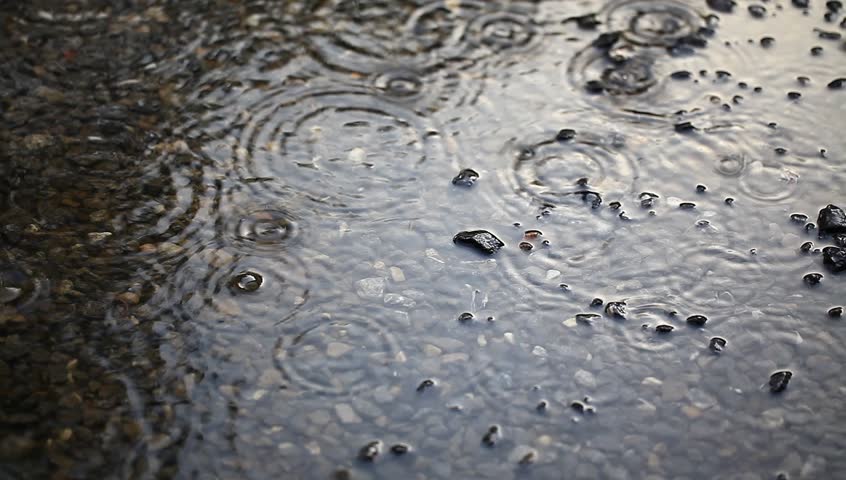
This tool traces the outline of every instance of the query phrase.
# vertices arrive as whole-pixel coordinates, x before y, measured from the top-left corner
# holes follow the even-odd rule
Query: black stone
[[[614,45],[621,37],[621,32],[607,32],[609,33],[604,33],[598,36],[591,44],[596,48],[603,49],[608,49]]]
[[[814,246],[813,242],[808,241],[803,243],[800,247],[800,251],[806,253],[811,251],[814,247]]]
[[[748,7],[748,11],[750,15],[756,18],[763,18],[766,14],[766,8],[761,5],[754,4],[749,6]]]
[[[523,241],[518,244],[518,247],[523,251],[527,251],[525,252],[531,251],[534,247],[532,243],[525,241]]]
[[[819,273],[809,273],[804,276],[803,279],[805,283],[811,286],[814,286],[819,284],[823,278],[823,275]]]
[[[576,131],[572,129],[563,129],[558,132],[556,136],[556,140],[562,142],[572,140],[576,135]]]
[[[779,393],[783,391],[787,388],[788,384],[794,374],[788,370],[784,370],[782,371],[778,371],[772,374],[769,380],[770,391],[774,393]]]
[[[686,210],[694,209],[696,206],[696,204],[692,202],[682,202],[679,204],[679,208]]]
[[[841,317],[843,314],[843,307],[837,306],[839,307],[834,307],[828,310],[828,316],[833,317]]]
[[[846,234],[835,234],[832,239],[834,244],[839,247],[846,247]]]
[[[792,0],[792,3],[795,7],[800,8],[808,8],[810,4],[810,0]]]
[[[580,401],[575,401],[571,403],[570,407],[574,410],[579,413],[584,413],[586,409],[586,405]]]
[[[593,94],[600,94],[604,92],[605,88],[604,84],[598,80],[591,80],[585,83],[585,89],[588,93]]]
[[[826,7],[829,11],[833,12],[837,12],[843,8],[843,4],[841,1],[837,0],[830,0],[826,2]]]
[[[500,428],[496,425],[492,425],[485,434],[482,439],[482,443],[487,446],[490,447],[494,447],[499,438],[500,434]]]
[[[399,456],[404,455],[410,451],[410,447],[406,444],[398,443],[399,444],[395,444],[390,447],[390,451],[395,455]]]
[[[707,5],[712,9],[719,12],[726,13],[732,13],[736,3],[734,0],[707,0]]]
[[[655,331],[658,333],[665,334],[672,332],[674,330],[674,326],[666,324],[660,324],[655,327]]]
[[[760,43],[762,47],[767,48],[771,47],[775,42],[775,39],[772,37],[763,37],[760,39]]]
[[[692,131],[696,130],[696,127],[690,122],[684,122],[673,125],[676,132],[683,133]]]
[[[720,337],[712,337],[709,342],[709,349],[716,353],[720,353],[726,346],[727,342],[724,338]]]
[[[490,232],[483,230],[476,230],[474,231],[464,231],[460,232],[453,237],[453,242],[457,244],[473,248],[482,253],[489,254],[493,254],[506,245]]]
[[[705,325],[707,321],[707,317],[706,317],[702,315],[691,315],[693,316],[689,316],[686,320],[688,324],[696,326],[701,327]]]
[[[582,16],[572,17],[566,19],[561,23],[575,22],[578,28],[585,30],[595,30],[601,23],[597,18],[595,13],[590,13]]]
[[[544,400],[542,400],[536,405],[536,410],[543,412],[548,408],[548,401]]]
[[[838,273],[846,271],[846,248],[829,246],[824,248],[822,251],[823,255],[823,263],[832,273]]]
[[[373,462],[376,458],[381,452],[382,448],[382,442],[377,440],[370,442],[360,449],[358,456],[360,460],[367,462]]]
[[[831,204],[820,210],[817,222],[818,227],[821,234],[827,234],[846,233],[846,212],[832,204]]]
[[[724,201],[727,205],[733,205],[735,201],[735,199],[731,197],[727,197]]]
[[[604,303],[604,301],[600,298],[595,298],[591,301],[590,306],[593,307],[598,307],[603,305]]]
[[[472,313],[468,312],[464,312],[458,316],[458,321],[462,323],[466,323],[470,322],[474,319],[474,315]]]
[[[793,91],[787,93],[787,95],[789,99],[794,100],[801,98],[801,93]]]
[[[819,38],[827,40],[838,40],[843,36],[838,32],[834,32],[821,30],[817,30],[817,31]]]
[[[846,78],[838,78],[832,81],[826,86],[830,89],[839,89],[843,88],[844,84],[846,84]]]
[[[818,56],[822,54],[824,49],[820,46],[815,46],[810,49],[810,53],[814,56]]]
[[[692,75],[691,72],[682,70],[684,71],[679,71],[673,72],[670,76],[672,79],[677,80],[686,80],[690,79]]]
[[[804,223],[808,220],[809,216],[801,213],[795,213],[790,215],[790,217],[791,221],[799,223]]]
[[[479,173],[474,170],[469,168],[461,170],[457,176],[452,179],[452,184],[458,186],[469,187],[473,186],[476,181],[479,177]]]
[[[419,385],[416,389],[416,391],[421,392],[435,385],[434,381],[430,379],[424,379]]]
[[[700,184],[696,186],[696,191],[699,193],[704,193],[707,191],[707,187],[704,185]]]

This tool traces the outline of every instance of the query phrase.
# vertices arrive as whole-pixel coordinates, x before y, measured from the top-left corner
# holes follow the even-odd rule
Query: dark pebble
[[[821,30],[817,29],[818,37],[825,40],[831,40],[835,41],[840,39],[843,36],[838,32],[834,32]]]
[[[421,392],[431,387],[435,387],[435,383],[433,380],[429,379],[424,379],[419,385],[416,389],[416,391]]]
[[[562,129],[557,133],[556,138],[557,141],[562,142],[572,140],[576,135],[576,131],[572,129]]]
[[[735,199],[731,197],[727,197],[724,201],[727,205],[733,205],[733,204],[735,201]]]
[[[605,89],[604,85],[601,81],[597,80],[591,80],[585,83],[585,89],[587,93],[592,94],[599,94],[603,93]]]
[[[827,313],[829,317],[841,317],[843,314],[843,307],[839,306],[829,309]]]
[[[672,332],[674,330],[674,326],[666,324],[660,324],[655,327],[655,331],[658,333],[665,334]]]
[[[832,12],[836,12],[840,11],[843,7],[843,3],[841,1],[837,0],[830,0],[826,2],[826,9]]]
[[[775,39],[772,37],[763,37],[760,39],[760,43],[762,47],[767,48],[771,47],[775,42]]]
[[[366,462],[373,462],[376,458],[381,452],[382,448],[382,442],[377,440],[378,441],[373,441],[365,445],[359,452],[359,459]]]
[[[696,204],[692,202],[681,202],[679,205],[680,208],[686,210],[694,209],[696,206]]]
[[[469,187],[473,186],[476,181],[479,177],[479,174],[474,170],[469,168],[461,170],[457,176],[452,179],[452,184],[455,185],[465,187]]]
[[[804,229],[806,232],[810,232],[816,229],[816,225],[814,223],[810,222],[806,224],[805,223]]]
[[[399,444],[395,444],[390,447],[390,451],[395,455],[399,456],[404,455],[410,451],[410,446],[406,445],[407,444],[397,443]]]
[[[829,246],[824,248],[822,251],[823,255],[823,263],[832,273],[838,273],[846,271],[846,248]]]
[[[618,302],[608,302],[605,307],[604,312],[609,316],[619,318],[625,318],[627,313],[626,304],[623,300]]]
[[[810,53],[814,56],[818,56],[822,54],[824,49],[820,46],[815,46],[810,49]]]
[[[600,298],[595,298],[591,301],[590,306],[593,307],[598,307],[603,305],[604,303],[604,301]]]
[[[813,242],[809,241],[803,243],[800,247],[800,251],[806,253],[811,251],[814,247],[814,246]]]
[[[823,275],[819,273],[810,273],[803,276],[804,281],[807,285],[814,286],[819,284],[823,278]]]
[[[597,26],[601,24],[594,13],[584,15],[565,19],[562,23],[570,22],[571,21],[575,22],[580,29],[587,30],[595,30]]]
[[[526,230],[524,233],[524,238],[529,239],[535,239],[544,235],[543,234],[540,230],[533,229],[529,229],[531,230]]]
[[[732,13],[736,3],[734,0],[707,0],[707,5],[712,9],[719,12],[726,13]]]
[[[834,80],[827,84],[828,89],[839,89],[843,88],[844,83],[846,83],[846,78],[838,78]]]
[[[622,206],[621,202],[615,201],[609,203],[609,208],[613,210],[617,210],[622,207]]]
[[[770,376],[769,383],[770,391],[773,393],[779,393],[783,391],[787,388],[788,384],[794,374],[788,370],[784,370],[782,371],[778,371],[774,373]]]
[[[683,133],[692,131],[696,130],[696,127],[690,122],[684,122],[673,125],[676,132]]]
[[[691,315],[693,316],[689,316],[686,320],[688,324],[696,326],[701,327],[705,325],[707,321],[707,317],[706,317],[702,315]]]
[[[790,220],[797,223],[804,223],[809,219],[808,215],[800,213],[795,213],[790,215]]]
[[[834,244],[839,247],[844,248],[842,247],[846,247],[846,234],[835,234],[832,239]]]
[[[748,11],[750,15],[756,18],[763,18],[766,14],[766,8],[761,5],[754,4],[748,6]]]
[[[547,410],[548,406],[548,402],[546,400],[542,400],[537,404],[536,409],[537,410],[541,412],[545,412]]]
[[[232,291],[236,293],[240,293],[244,292],[249,293],[257,291],[261,286],[263,282],[263,279],[261,275],[256,273],[247,271],[238,274],[229,281],[229,286]]]
[[[571,403],[570,408],[579,413],[584,413],[586,409],[586,405],[580,401],[575,401]]]
[[[810,0],[792,0],[792,3],[795,7],[800,8],[808,8],[810,4]]]
[[[460,232],[453,237],[453,242],[460,245],[471,247],[482,253],[489,254],[493,254],[506,245],[503,242],[490,232],[482,230],[477,230],[473,231],[464,231]]]
[[[500,428],[496,425],[492,425],[485,434],[482,439],[483,444],[489,447],[493,447],[499,439],[500,433]]]
[[[466,323],[470,322],[474,319],[474,315],[472,313],[468,312],[464,312],[458,316],[458,321],[462,323]]]
[[[727,342],[724,338],[720,337],[712,337],[709,342],[709,349],[716,353],[720,353],[726,346]]]
[[[787,93],[787,97],[792,100],[796,100],[800,98],[801,98],[801,93],[793,91]]]
[[[688,71],[682,70],[683,71],[679,71],[673,72],[670,76],[671,78],[675,80],[687,80],[691,78],[692,74]]]
[[[518,244],[519,248],[523,251],[530,251],[535,247],[529,242],[523,241]]]
[[[846,212],[832,204],[830,204],[820,210],[817,221],[818,228],[821,234],[831,234],[846,233]]]
[[[536,460],[537,454],[533,451],[531,451],[527,453],[517,462],[521,465],[528,465],[533,464]]]
[[[696,191],[699,193],[704,193],[707,191],[707,187],[704,185],[700,184],[696,186]]]

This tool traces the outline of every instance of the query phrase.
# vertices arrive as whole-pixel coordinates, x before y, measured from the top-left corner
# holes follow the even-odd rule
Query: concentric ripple
[[[336,309],[334,313],[308,312],[283,325],[284,332],[279,338],[274,349],[274,361],[280,372],[300,390],[335,395],[350,394],[383,385],[390,381],[399,362],[396,357],[400,350],[393,335],[391,322],[396,313],[387,310],[361,311],[354,307]]]
[[[268,92],[261,91],[253,92],[259,98],[244,109],[237,109],[219,114],[229,118],[222,134],[213,133],[218,122],[212,120],[207,136],[224,138],[210,140],[204,150],[207,155],[223,164],[232,163],[244,180],[279,190],[282,196],[293,190],[310,198],[320,209],[351,212],[378,207],[387,210],[409,207],[393,200],[405,191],[403,198],[413,198],[421,165],[429,159],[437,159],[440,154],[439,135],[422,116],[374,96],[367,90],[301,90],[282,89]]]
[[[602,12],[605,19],[605,27],[610,31],[621,31],[627,40],[638,45],[667,47],[675,45],[679,40],[698,32],[700,28],[706,26],[705,17],[690,6],[681,2],[670,0],[623,0],[610,3]]]
[[[389,65],[377,70],[370,78],[370,83],[376,90],[380,97],[413,110],[425,113],[432,113],[444,110],[450,110],[474,104],[481,91],[482,81],[477,75],[464,68],[423,70],[418,68]]]
[[[171,276],[168,283],[162,287],[150,301],[151,306],[187,322],[189,327],[204,331],[241,333],[271,331],[276,325],[286,321],[304,305],[309,295],[308,272],[304,264],[297,258],[291,256],[271,259],[251,256],[233,256],[225,250],[206,249],[192,255]]]

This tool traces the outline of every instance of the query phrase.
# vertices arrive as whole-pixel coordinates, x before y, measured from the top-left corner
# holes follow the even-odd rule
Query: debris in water
[[[460,232],[453,237],[453,242],[460,245],[471,247],[485,254],[493,254],[506,245],[503,242],[490,232],[483,230],[476,230],[474,231],[464,231]]]
[[[771,393],[778,393],[782,392],[787,388],[788,384],[794,374],[788,370],[784,370],[782,371],[778,371],[772,374],[769,380],[769,385]]]

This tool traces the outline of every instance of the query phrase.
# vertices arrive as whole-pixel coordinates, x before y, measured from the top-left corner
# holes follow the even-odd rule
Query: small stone
[[[828,316],[833,318],[840,317],[843,315],[843,307],[839,306],[832,308],[828,310]]]
[[[335,411],[341,422],[345,424],[354,424],[361,423],[361,419],[349,404],[342,403],[335,405]]]
[[[533,354],[540,357],[547,357],[548,354],[546,349],[544,347],[540,346],[535,346],[532,351],[532,355]]]
[[[595,298],[591,301],[590,306],[593,307],[599,307],[603,305],[604,303],[604,301],[600,298]]]
[[[467,323],[472,322],[474,318],[475,318],[473,314],[469,312],[464,312],[458,316],[458,321],[461,323]]]
[[[724,201],[727,205],[733,205],[735,201],[735,199],[731,197],[727,197]]]
[[[521,250],[526,252],[531,251],[534,247],[530,242],[522,241],[518,245]]]
[[[761,5],[754,4],[748,6],[748,11],[752,17],[757,18],[763,18],[766,14],[766,8]]]
[[[556,138],[557,141],[562,142],[568,141],[573,139],[576,135],[576,131],[572,129],[562,129],[557,133]]]
[[[407,444],[399,443],[391,446],[390,450],[394,455],[401,456],[407,454],[411,448]]]
[[[626,304],[623,300],[618,302],[608,302],[605,307],[605,312],[607,316],[618,318],[625,319],[627,311],[626,308]]]
[[[682,70],[684,71],[678,71],[671,73],[670,77],[675,80],[687,80],[691,78],[692,76],[691,72]]]
[[[263,282],[263,277],[259,274],[254,272],[246,271],[233,276],[229,283],[230,290],[234,293],[251,293],[257,291],[261,286]]]
[[[823,278],[823,275],[819,273],[809,273],[804,276],[803,279],[806,284],[810,286],[814,286],[819,284]]]
[[[709,349],[716,353],[720,353],[726,346],[727,342],[724,338],[720,337],[711,337],[709,344]]]
[[[714,10],[719,12],[726,13],[732,13],[736,3],[734,0],[707,0],[706,2],[709,7]]]
[[[542,400],[537,404],[536,409],[537,410],[541,412],[545,412],[547,410],[548,406],[549,405],[547,400]]]
[[[794,213],[790,215],[790,220],[796,223],[804,224],[809,219],[808,215],[800,213]]]
[[[482,253],[491,255],[506,245],[490,232],[483,230],[476,230],[474,231],[464,231],[460,232],[453,237],[453,242],[457,244],[470,247],[475,249]]]
[[[679,208],[684,210],[688,210],[695,209],[696,205],[695,203],[691,202],[682,202],[679,204]]]
[[[124,304],[129,305],[137,305],[140,301],[140,296],[137,292],[128,291],[117,295],[116,300]]]
[[[452,179],[452,184],[455,185],[465,187],[470,187],[474,185],[479,176],[478,172],[472,169],[462,169],[457,176]]]
[[[676,132],[680,133],[684,133],[697,130],[695,126],[691,123],[691,122],[688,121],[680,123],[674,125],[674,128]]]
[[[787,97],[791,100],[797,100],[802,97],[800,92],[791,91],[787,93]]]
[[[421,392],[425,390],[435,386],[435,382],[431,379],[425,379],[420,383],[416,389],[417,392]]]
[[[813,250],[814,246],[813,242],[809,241],[807,241],[802,244],[799,248],[800,251],[804,253],[811,252],[809,251]]]
[[[830,89],[839,89],[843,88],[844,84],[846,84],[846,78],[840,78],[833,80],[826,85]]]
[[[501,434],[500,427],[496,425],[492,425],[485,434],[482,439],[483,444],[489,447],[493,447],[499,439]]]
[[[393,281],[399,283],[404,282],[406,279],[403,270],[398,267],[390,267],[390,273]]]
[[[386,282],[384,278],[378,277],[368,278],[362,279],[356,282],[356,293],[363,298],[377,298],[382,297],[386,286]]]
[[[692,315],[687,318],[687,323],[694,326],[700,327],[704,326],[707,321],[707,317],[706,317],[702,315]]]
[[[377,440],[370,442],[360,449],[358,457],[363,461],[368,462],[373,462],[378,456],[381,452],[382,448],[382,442]]]
[[[769,385],[771,393],[779,393],[783,391],[787,388],[788,384],[794,374],[788,370],[781,370],[783,371],[778,371],[772,374],[769,380]]]
[[[347,344],[339,342],[330,342],[327,347],[326,355],[331,358],[337,358],[347,353],[353,349],[353,347]]]
[[[846,248],[836,247],[830,247],[832,246],[823,248],[823,263],[832,273],[838,273],[846,271]]]
[[[655,329],[657,333],[666,334],[671,332],[674,330],[674,326],[666,324],[660,324],[655,327]]]
[[[704,193],[707,191],[707,187],[704,185],[700,184],[696,186],[696,189],[697,193]]]
[[[537,457],[537,453],[533,451],[529,451],[522,456],[518,463],[521,465],[529,465],[535,462]]]

